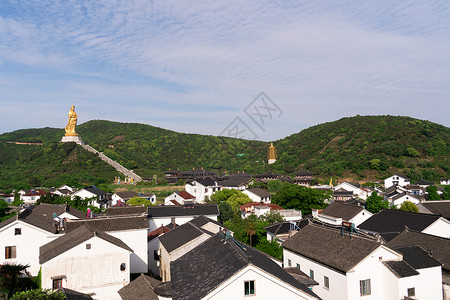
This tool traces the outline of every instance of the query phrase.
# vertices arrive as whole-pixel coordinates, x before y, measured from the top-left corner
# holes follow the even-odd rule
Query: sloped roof
[[[141,275],[124,287],[119,290],[118,292],[120,296],[123,300],[135,300],[139,299],[146,300],[158,300],[158,296],[154,293],[154,288],[161,284],[161,281],[155,279],[146,275],[142,274]]]
[[[277,278],[293,287],[319,299],[306,285],[299,282],[265,254],[257,250],[242,244],[238,244],[231,238],[224,242],[223,233],[219,233],[171,263],[171,275],[172,297],[174,300],[179,299],[200,299],[215,289],[221,284],[235,274],[250,264]]]
[[[381,233],[386,232],[402,232],[406,226],[410,229],[418,231],[422,231],[432,224],[440,218],[440,216],[428,214],[409,212],[398,210],[389,210],[385,209],[371,217],[364,222],[359,225],[360,229]]]
[[[406,262],[407,261],[401,260],[403,261],[384,261],[383,264],[387,266],[396,276],[400,278],[412,276],[420,274],[413,267]]]
[[[288,267],[283,269],[290,274],[292,276],[298,281],[308,286],[315,285],[319,285],[319,283],[303,272],[298,268],[294,267]]]
[[[219,210],[217,204],[206,204],[202,205],[194,205],[189,207],[173,205],[161,206],[148,206],[147,210],[149,219],[150,218],[166,217],[187,216],[212,215],[219,215]]]
[[[230,176],[228,179],[220,181],[220,185],[222,186],[229,187],[238,187],[242,185],[246,184],[251,180],[251,176],[250,176],[246,174],[245,175],[239,176]]]
[[[175,193],[177,194],[184,199],[194,199],[195,197],[188,192],[186,191],[176,191]]]
[[[121,240],[106,233],[102,231],[98,230],[86,225],[84,225],[44,245],[39,248],[39,263],[42,264],[58,256],[63,253],[88,240],[93,237],[97,237],[115,245],[131,252],[134,251],[129,247]]]
[[[163,234],[173,229],[167,227],[163,225],[161,226],[149,233],[148,232],[147,239],[148,242],[161,235],[162,234]],[[178,227],[178,225],[174,224],[177,225],[174,227]]]
[[[276,204],[270,203],[253,202],[249,202],[249,203],[244,204],[240,206],[240,209],[241,211],[248,207],[261,207],[265,206],[270,208],[272,210],[284,210],[284,208]]]
[[[271,194],[265,190],[264,190],[260,188],[251,188],[246,190],[260,197],[271,197]]]
[[[273,235],[284,234],[289,233],[291,226],[291,222],[284,221],[284,222],[277,223],[272,225],[270,225],[264,228],[268,232],[275,234]],[[301,229],[310,223],[308,219],[304,219],[297,222],[296,221],[296,225]]]
[[[87,187],[83,188],[83,189],[88,191],[98,196],[102,195],[106,195],[106,192],[93,186],[91,186]],[[82,191],[80,190],[76,192]]]
[[[444,200],[442,201],[425,201],[419,204],[418,206],[422,206],[432,213],[432,214],[439,215],[443,215],[441,216],[449,220],[450,220],[450,201],[448,200]]]
[[[328,215],[329,216],[341,218],[344,220],[350,220],[362,211],[364,210],[364,207],[358,206],[357,205],[345,204],[337,202],[334,202],[320,212],[320,214]]]
[[[216,183],[214,179],[210,178],[206,178],[200,179],[201,178],[197,179],[196,179],[188,183],[192,185],[192,182],[195,181],[206,187],[211,186],[215,186],[215,182]]]
[[[119,192],[115,192],[116,195],[123,199],[127,199],[135,197],[139,197],[139,194],[137,192],[133,191],[123,191]]]
[[[129,205],[131,206],[115,207],[111,207],[107,208],[106,213],[106,215],[110,216],[123,215],[141,215],[146,213],[147,208],[143,205]]]
[[[1,223],[0,224],[0,228],[17,220],[19,220],[47,231],[53,233],[57,233],[55,222],[53,219],[53,215],[54,213],[58,216],[66,212],[78,218],[82,219],[86,218],[86,213],[83,212],[77,209],[65,204],[50,204],[42,203],[37,206],[31,206],[19,214]]]
[[[205,231],[194,225],[188,222],[174,229],[159,237],[160,242],[169,253],[175,250],[189,242],[199,237],[204,234],[210,234],[209,232]]]
[[[442,264],[443,269],[450,271],[450,239],[444,238],[409,230],[405,230],[396,237],[389,241],[387,245],[390,247],[406,246],[411,245],[418,245],[428,252],[434,258]]]
[[[403,255],[403,260],[405,261],[416,270],[426,268],[441,266],[441,264],[434,258],[428,255],[426,251],[417,245],[410,245],[406,246],[394,247],[393,249]]]
[[[351,238],[347,232],[343,234],[339,228],[333,228],[330,226],[324,226],[310,223],[282,244],[283,248],[287,249],[315,261],[326,265],[337,270],[345,273],[349,271],[356,265],[376,249],[381,246],[381,243],[374,239],[354,233]]]
[[[93,228],[103,231],[117,231],[137,229],[148,229],[149,224],[145,216],[132,216],[122,217],[117,216],[113,217],[102,217],[83,220],[68,220],[65,224],[65,228],[67,232],[69,232],[75,229],[84,225],[88,225]]]

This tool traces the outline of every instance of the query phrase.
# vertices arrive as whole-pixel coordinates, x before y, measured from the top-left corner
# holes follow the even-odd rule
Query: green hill
[[[336,177],[362,180],[366,179],[375,180],[392,173],[400,173],[415,179],[437,180],[442,177],[449,177],[450,169],[450,128],[430,122],[406,117],[382,116],[356,116],[314,126],[275,142],[278,154],[278,161],[270,166],[266,164],[266,159],[268,143],[221,137],[179,133],[148,125],[95,120],[77,126],[77,131],[85,142],[143,177],[150,176],[171,168],[189,169],[197,167],[219,171],[245,171],[249,173],[259,173],[268,171],[291,173],[301,169],[307,169],[316,173],[320,178],[327,179],[331,176]],[[70,179],[76,185],[111,181],[118,174],[109,166],[90,153],[85,152],[81,147],[68,146],[58,142],[64,134],[64,129],[43,128],[20,130],[0,135],[0,187],[11,185],[15,182],[32,183],[40,182],[47,185],[57,185]],[[16,145],[1,141],[40,142],[43,145]]]

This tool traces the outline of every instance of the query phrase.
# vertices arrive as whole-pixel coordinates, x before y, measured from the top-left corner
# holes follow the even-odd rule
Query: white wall
[[[13,222],[0,229],[0,264],[6,263],[27,264],[31,266],[27,270],[35,277],[39,271],[40,266],[39,263],[39,247],[55,239],[59,236],[33,226],[19,220]],[[16,246],[16,259],[5,259],[5,246]],[[21,228],[21,235],[15,235],[15,228]]]
[[[149,224],[149,232],[150,232],[164,225],[165,226],[171,223],[172,218],[174,218],[177,225],[181,225],[185,223],[190,221],[195,218],[199,216],[197,215],[193,216],[179,216],[173,217],[167,216],[169,217],[153,218],[148,218]],[[207,217],[213,220],[217,221],[217,215],[205,215],[205,217]]]
[[[415,204],[416,205],[420,203],[420,200],[410,195],[405,195],[395,200],[390,200],[392,204],[396,206],[398,208],[400,208],[401,204],[406,201],[409,201]]]
[[[385,189],[386,189],[394,185],[394,182],[398,182],[397,185],[400,186],[405,186],[411,183],[410,182],[409,180],[404,180],[406,179],[402,177],[397,175],[394,175],[384,180]]]
[[[129,283],[130,279],[130,252],[126,250],[97,237],[92,237],[91,239],[71,249],[48,261],[42,265],[42,289],[52,289],[52,277],[64,275],[63,284],[63,288],[73,289],[85,293],[89,293],[112,294],[107,299],[120,299],[118,295],[114,296],[120,288]],[[120,270],[121,263],[126,263],[126,268],[124,272]],[[91,244],[91,249],[86,249],[86,244]]]
[[[160,242],[158,237],[154,238],[148,242],[148,270],[152,272],[154,275],[155,276],[159,276],[159,267],[156,260],[154,260],[154,251],[159,249]]]
[[[268,273],[252,265],[249,265],[226,281],[220,285],[214,290],[203,298],[202,299],[270,299],[318,299],[310,295],[289,285]],[[255,295],[249,296],[244,296],[244,282],[255,280]]]
[[[348,221],[354,223],[357,228],[361,223],[362,223],[368,219],[373,215],[372,213],[364,209],[360,212],[354,217],[350,220]]]
[[[284,267],[289,267],[288,260],[291,260],[291,267],[296,267],[299,263],[301,271],[308,275],[310,274],[310,270],[314,270],[314,278],[320,285],[312,287],[312,291],[322,298],[323,300],[342,299],[348,299],[347,290],[347,280],[345,274],[343,273],[309,259],[302,257],[295,253],[286,249],[283,249],[283,263]],[[329,277],[329,289],[324,288],[324,276]]]
[[[146,273],[148,269],[148,252],[147,233],[147,229],[141,229],[118,231],[108,231],[107,233],[121,240],[132,249],[133,249],[134,253],[131,253],[130,258],[131,263],[130,270],[131,273]]]
[[[450,222],[447,220],[441,217],[436,221],[424,230],[422,232],[428,234],[446,238],[450,238]]]

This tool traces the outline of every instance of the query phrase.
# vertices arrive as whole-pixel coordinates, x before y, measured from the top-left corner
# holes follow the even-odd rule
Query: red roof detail
[[[43,190],[39,190],[29,193],[25,194],[24,196],[41,196],[46,195],[47,192]]]
[[[164,226],[160,226],[160,227],[149,233],[148,234],[148,241],[150,241],[155,238],[162,234],[163,234],[170,231],[170,229]]]
[[[245,204],[241,206],[240,205],[240,210],[245,212],[246,208],[250,208],[260,206],[266,206],[270,208],[270,210],[283,210],[285,209],[276,204],[268,203],[254,202],[250,202]]]
[[[170,202],[171,202],[175,205],[182,205],[180,203],[175,200],[170,200]]]
[[[181,191],[177,192],[179,191],[175,192],[184,199],[194,199],[195,197],[186,191]]]

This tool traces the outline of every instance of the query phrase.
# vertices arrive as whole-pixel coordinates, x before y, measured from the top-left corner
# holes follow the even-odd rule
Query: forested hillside
[[[244,171],[248,173],[259,173],[271,171],[291,174],[298,170],[307,169],[316,173],[319,178],[327,179],[331,176],[359,180],[376,180],[393,173],[401,173],[415,180],[422,178],[428,180],[436,180],[450,175],[450,128],[430,122],[406,117],[382,116],[356,116],[314,126],[280,140],[274,142],[278,155],[277,163],[268,166],[266,162],[268,142],[252,141],[221,137],[179,133],[143,124],[115,122],[96,120],[77,125],[77,131],[85,142],[142,176],[150,176],[171,168],[178,168],[184,170],[201,167],[221,172],[228,171]],[[85,152],[80,146],[71,148],[59,142],[64,133],[63,129],[44,128],[20,130],[0,135],[0,185],[14,181],[54,183],[70,179],[77,182],[88,183],[111,181],[117,173],[110,167],[92,154]],[[5,141],[39,142],[43,145],[18,145],[6,143]]]

